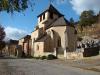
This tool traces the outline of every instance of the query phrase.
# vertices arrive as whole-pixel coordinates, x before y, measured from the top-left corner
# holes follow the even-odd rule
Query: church
[[[59,58],[66,58],[67,56],[67,52],[72,52],[76,51],[76,50],[77,34],[74,26],[69,23],[71,22],[67,22],[69,21],[65,19],[63,14],[60,13],[53,5],[49,5],[49,7],[47,9],[37,16],[38,18],[38,23],[34,30],[31,34],[31,55],[36,57],[41,56],[46,56],[50,54],[52,54],[58,57]]]

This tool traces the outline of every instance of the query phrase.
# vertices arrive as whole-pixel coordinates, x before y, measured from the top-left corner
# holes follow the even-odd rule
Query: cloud
[[[25,31],[20,29],[8,26],[8,27],[5,28],[6,36],[5,40],[12,39],[17,40],[24,36],[28,34],[29,33]]]
[[[100,0],[70,0],[71,5],[72,3],[72,7],[76,12],[76,13],[80,15],[82,11],[87,10],[92,10],[96,13],[98,13],[100,10]]]

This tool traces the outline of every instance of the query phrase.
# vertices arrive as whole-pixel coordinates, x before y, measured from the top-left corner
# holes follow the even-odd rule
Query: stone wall
[[[56,26],[58,27],[53,27],[49,29],[54,30],[55,33],[56,31],[55,35],[61,38],[61,47],[65,47],[65,33],[64,33],[66,29],[66,26]],[[57,39],[56,41],[57,37],[55,38],[54,36],[55,42],[57,42]]]
[[[66,59],[82,59],[83,57],[83,52],[67,52],[66,55],[67,55]]]
[[[65,47],[68,47],[68,52],[72,52],[76,50],[77,44],[77,36],[75,28],[70,26],[67,26],[66,32],[66,36],[67,40],[66,38],[66,43],[68,43],[68,46]]]
[[[34,56],[38,57],[36,56],[42,56],[44,51],[44,42],[35,42],[34,45]]]

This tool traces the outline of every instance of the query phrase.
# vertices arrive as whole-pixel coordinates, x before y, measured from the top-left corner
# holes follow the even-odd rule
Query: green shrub
[[[49,54],[47,58],[47,60],[50,60],[57,59],[57,57],[51,54]]]
[[[80,37],[79,38],[78,36],[77,41],[82,41],[84,39]]]
[[[33,58],[33,56],[27,56],[27,58]]]
[[[41,59],[43,60],[48,58],[46,56],[42,56]]]

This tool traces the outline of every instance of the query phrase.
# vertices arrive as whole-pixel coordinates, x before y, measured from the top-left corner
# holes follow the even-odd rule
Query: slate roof
[[[18,40],[14,40],[10,39],[8,43],[7,41],[7,44],[11,44],[15,45],[18,44]]]
[[[30,38],[32,37],[29,35],[27,35],[21,38],[21,39],[25,39]],[[19,39],[19,40],[20,40],[20,39]]]
[[[45,9],[42,13],[37,16],[38,17],[45,13],[46,11],[50,11],[54,13],[59,15],[59,17],[63,16],[63,14],[61,14],[51,3],[48,8]]]

